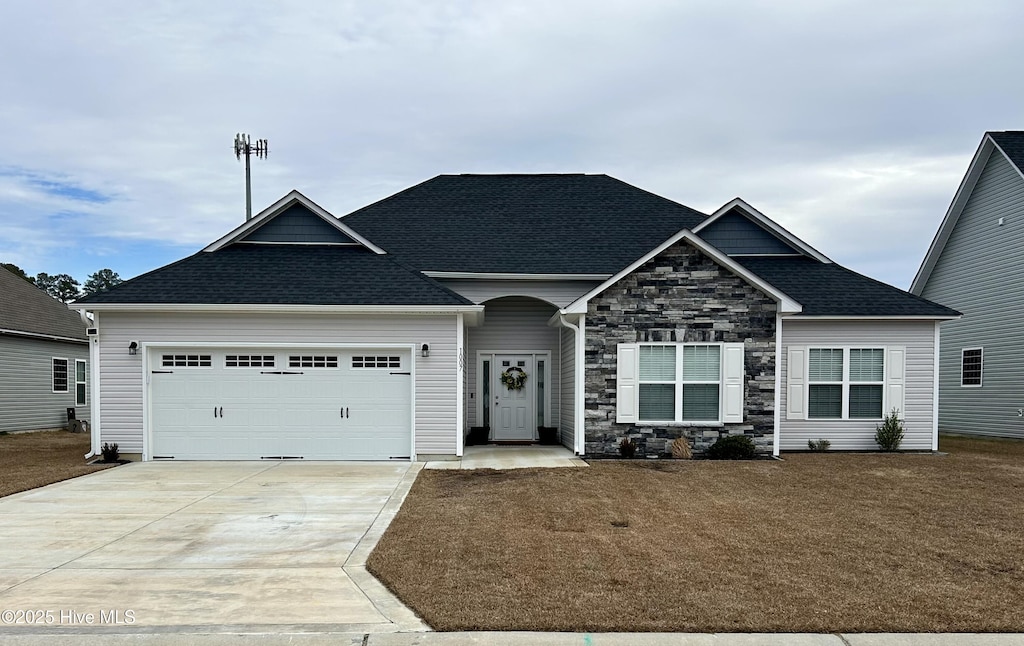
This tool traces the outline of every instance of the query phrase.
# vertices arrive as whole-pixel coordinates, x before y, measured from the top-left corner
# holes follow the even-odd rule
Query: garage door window
[[[374,356],[354,356],[352,359],[352,368],[401,368],[400,356],[382,356],[376,355]]]
[[[226,355],[225,360],[225,367],[230,368],[243,368],[252,367],[250,368],[265,367],[270,368],[275,366],[275,357],[272,355]]]
[[[166,354],[162,356],[162,367],[212,367],[212,359],[210,354]]]
[[[291,355],[289,358],[289,368],[338,368],[338,355]]]

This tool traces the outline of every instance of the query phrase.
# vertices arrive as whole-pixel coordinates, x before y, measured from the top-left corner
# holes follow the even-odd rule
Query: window
[[[810,348],[808,352],[808,419],[879,419],[883,418],[884,370],[885,349],[877,348]]]
[[[271,368],[275,366],[275,357],[272,355],[226,355],[225,360],[225,367],[232,368],[234,367],[243,368],[249,367],[254,368]]]
[[[619,344],[617,352],[617,405],[616,420],[620,423],[689,423],[693,422],[734,423],[743,421],[743,343],[691,344],[646,344]]]
[[[65,393],[69,391],[68,359],[60,358],[52,358],[52,391],[55,393]]]
[[[961,387],[978,387],[982,386],[983,360],[983,348],[962,349],[961,376]]]
[[[338,359],[337,355],[293,355],[289,357],[289,368],[338,368]]]
[[[353,356],[352,361],[352,368],[401,368],[401,361],[399,356]]]
[[[545,388],[545,361],[542,359],[537,359],[535,373],[536,405],[536,426],[545,426],[545,405],[546,401]]]
[[[75,365],[76,399],[76,406],[84,406],[86,403],[86,360],[76,360]]]
[[[166,354],[162,356],[161,367],[212,367],[212,359],[210,354]]]

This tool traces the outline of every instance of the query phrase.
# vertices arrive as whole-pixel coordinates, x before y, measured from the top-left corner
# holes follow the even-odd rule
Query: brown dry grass
[[[75,434],[65,431],[47,431],[41,432],[0,435],[0,497],[35,488],[107,468],[112,465],[87,465],[83,456],[90,451],[90,438],[88,434]]]
[[[975,440],[949,437],[941,442],[948,456],[897,454],[791,454],[782,462],[599,462],[586,469],[535,469],[512,471],[424,471],[369,561],[369,570],[438,630],[858,632],[891,631],[1024,631],[1024,442]]]

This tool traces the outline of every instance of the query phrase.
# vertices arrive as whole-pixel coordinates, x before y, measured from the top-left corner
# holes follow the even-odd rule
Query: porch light
[[[129,355],[137,355],[139,346],[139,343],[136,341],[131,341],[128,347]]]
[[[430,344],[425,343],[423,345],[422,343],[421,351],[422,357],[429,357],[430,350],[429,345]]]

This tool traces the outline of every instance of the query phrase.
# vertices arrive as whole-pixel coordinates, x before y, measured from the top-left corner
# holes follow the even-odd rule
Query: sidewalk
[[[547,646],[1024,646],[1024,634],[974,634],[970,633],[920,634],[754,634],[732,633],[708,634],[674,633],[556,633],[522,632],[397,633],[383,634],[345,633],[250,633],[240,631],[235,633],[178,633],[96,634],[24,634],[0,633],[0,643],[22,646],[66,646],[110,644],[116,645],[177,646],[191,644],[202,646],[240,645],[273,646],[287,644],[291,646],[512,646],[526,645]]]

